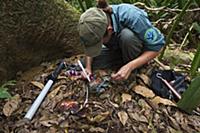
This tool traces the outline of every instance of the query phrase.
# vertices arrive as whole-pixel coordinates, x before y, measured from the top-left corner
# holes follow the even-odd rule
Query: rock
[[[79,43],[79,38],[77,30],[77,24],[80,14],[80,13],[70,6],[66,1],[60,0],[56,0],[48,1],[50,0],[36,1],[25,1],[19,0],[17,1],[2,1],[0,9],[0,55],[1,59],[0,66],[0,82],[13,78],[18,71],[23,71],[28,69],[34,66],[38,66],[41,62],[50,61],[61,58],[65,57],[69,57],[76,54],[82,53],[82,49]]]

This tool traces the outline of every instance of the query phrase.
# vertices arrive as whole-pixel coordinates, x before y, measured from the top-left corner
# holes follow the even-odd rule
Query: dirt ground
[[[91,91],[86,80],[81,79],[78,75],[69,76],[66,68],[63,69],[57,80],[44,100],[36,114],[34,116],[32,120],[23,119],[26,113],[36,98],[40,93],[45,84],[45,80],[48,75],[52,73],[59,61],[50,63],[44,63],[39,66],[19,75],[16,86],[9,88],[13,98],[8,100],[2,100],[0,104],[0,133],[67,133],[89,132],[112,133],[137,133],[141,132],[146,133],[152,132],[153,133],[159,132],[168,133],[181,132],[188,133],[200,131],[200,116],[196,115],[189,115],[179,110],[176,106],[175,102],[165,99],[155,95],[148,86],[150,81],[148,76],[154,67],[155,67],[154,62],[142,68],[138,71],[137,76],[133,76],[127,81],[118,82],[112,81],[107,82],[100,93]],[[102,81],[104,77],[108,77],[114,71],[110,70],[96,70],[94,76],[97,82]],[[74,64],[77,58],[70,58],[65,60],[67,64]]]

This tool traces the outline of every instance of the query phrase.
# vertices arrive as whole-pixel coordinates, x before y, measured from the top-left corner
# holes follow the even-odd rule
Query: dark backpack
[[[186,76],[183,75],[179,73],[175,72],[171,70],[154,70],[151,75],[151,88],[154,92],[155,94],[168,99],[177,101],[178,99],[167,86],[162,80],[157,77],[157,74],[160,73],[161,77],[166,80],[171,84],[171,85],[180,95],[187,89],[188,85],[188,81],[186,80]]]

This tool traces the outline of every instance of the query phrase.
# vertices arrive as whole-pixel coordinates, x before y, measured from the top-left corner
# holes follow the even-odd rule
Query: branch
[[[162,67],[163,70],[169,70],[170,68],[170,67],[165,65],[159,61],[159,60],[155,58],[156,59],[152,59],[161,67]]]
[[[194,26],[194,25],[193,23],[191,27],[190,27],[188,32],[183,40],[183,41],[180,46],[179,49],[182,49],[183,45],[186,44],[187,39],[192,30]]]
[[[137,2],[133,4],[136,6],[141,6],[148,10],[153,11],[159,11],[164,10],[165,6],[157,8],[151,8],[145,5],[146,4],[141,2]]]
[[[165,6],[164,6],[157,8],[152,8],[145,5],[146,4],[141,2],[137,2],[133,4],[136,6],[141,6],[146,9],[150,11],[158,11],[173,12],[182,12],[182,9],[172,9]],[[189,9],[185,11],[187,12],[195,12],[200,11],[200,8],[193,8],[195,9]]]

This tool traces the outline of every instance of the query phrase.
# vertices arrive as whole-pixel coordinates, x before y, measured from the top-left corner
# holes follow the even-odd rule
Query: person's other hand
[[[115,80],[124,80],[128,79],[129,75],[130,75],[132,70],[130,66],[128,65],[130,64],[127,64],[122,67],[120,69],[117,73],[111,75],[111,77]]]

